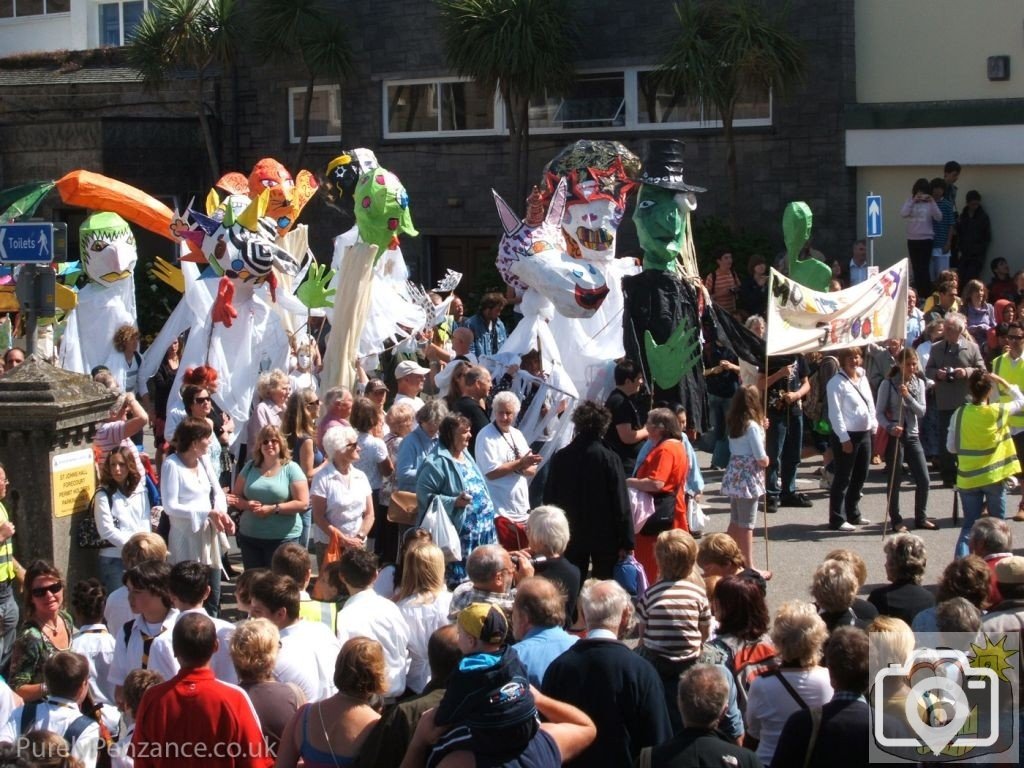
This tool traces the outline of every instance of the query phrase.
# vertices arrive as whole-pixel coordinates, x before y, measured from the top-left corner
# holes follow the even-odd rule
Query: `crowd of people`
[[[296,336],[288,369],[262,373],[249,419],[238,425],[216,405],[218,370],[203,366],[179,372],[181,340],[172,344],[154,378],[138,382],[138,331],[119,328],[110,360],[92,374],[118,397],[94,438],[99,486],[77,545],[97,549],[96,575],[71,584],[51,562],[16,563],[14,526],[0,504],[0,669],[0,765],[86,766],[501,766],[866,765],[870,738],[869,651],[902,665],[916,652],[912,632],[1016,631],[1024,620],[1024,558],[1014,556],[1006,509],[1024,458],[1024,326],[1017,322],[1024,281],[996,259],[989,290],[978,280],[985,255],[979,194],[968,192],[965,224],[948,223],[957,188],[948,178],[915,184],[906,215],[915,282],[904,339],[821,354],[771,357],[759,367],[741,359],[711,321],[702,328],[710,428],[700,436],[679,404],[653,401],[640,363],[617,360],[606,400],[573,403],[571,439],[554,452],[519,429],[534,397],[549,410],[539,350],[521,356],[527,388],[484,366],[507,338],[502,294],[486,294],[471,317],[456,296],[444,321],[413,350],[392,355],[374,372],[357,367],[357,387],[321,387],[318,339]],[[869,471],[886,473],[885,583],[863,598],[868,567],[852,549],[837,548],[808,572],[808,600],[784,602],[771,616],[766,597],[774,574],[756,567],[754,537],[760,512],[815,505],[795,482],[806,442],[821,451],[820,483],[828,492],[827,528],[840,534],[871,525],[859,508]],[[704,284],[711,299],[763,336],[768,280],[767,260],[755,256],[742,280],[724,248]],[[936,593],[924,587],[932,471],[959,494],[964,525]],[[910,674],[897,680],[890,720],[907,733],[915,732]],[[837,288],[867,280],[866,246],[859,240],[848,263],[832,266]],[[711,532],[699,508],[712,492],[728,501],[725,532]],[[901,512],[901,485],[908,474],[914,488],[913,528]],[[230,581],[238,615],[226,621],[225,582]],[[932,719],[937,703],[919,696],[917,711]],[[145,430],[154,432],[153,457],[142,450]],[[181,372],[180,406],[170,391]]]

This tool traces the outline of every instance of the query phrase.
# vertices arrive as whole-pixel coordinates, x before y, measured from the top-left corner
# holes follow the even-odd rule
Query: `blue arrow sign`
[[[48,264],[54,260],[53,247],[53,223],[16,223],[0,224],[0,263]]]
[[[883,229],[882,198],[880,195],[868,195],[866,198],[866,236],[869,238],[878,238],[882,236]]]

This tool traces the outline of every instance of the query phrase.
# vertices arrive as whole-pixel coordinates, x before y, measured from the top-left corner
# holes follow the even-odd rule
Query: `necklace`
[[[52,637],[56,638],[59,632],[57,620],[58,619],[54,618],[52,628],[48,622],[44,622],[43,626],[44,630],[48,631]]]

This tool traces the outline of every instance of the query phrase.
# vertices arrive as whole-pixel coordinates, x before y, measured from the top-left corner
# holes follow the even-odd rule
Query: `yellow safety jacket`
[[[993,361],[993,372],[1024,391],[1024,355],[1015,363],[1008,353],[996,357]],[[1010,416],[1010,426],[1012,430],[1024,429],[1024,412]],[[1012,402],[1012,396],[1004,392],[1000,397],[1000,402]]]
[[[1009,428],[1009,407],[1001,404],[976,405],[968,403],[962,406],[955,412],[951,426],[954,431],[958,460],[957,487],[963,489],[975,489],[999,482],[1012,475],[1019,473],[1021,469]]]
[[[13,553],[13,544],[12,537],[0,543],[0,584],[12,583],[16,575],[16,568]],[[7,511],[4,505],[0,502],[0,525],[9,520]]]
[[[325,602],[314,600],[304,600],[300,601],[299,617],[308,621],[320,622],[329,628],[332,632],[336,632],[336,621],[338,609],[337,604],[330,602]]]

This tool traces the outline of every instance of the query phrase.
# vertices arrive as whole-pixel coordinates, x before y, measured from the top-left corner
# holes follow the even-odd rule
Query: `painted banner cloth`
[[[888,339],[905,339],[908,295],[908,261],[904,259],[891,267],[880,269],[879,274],[860,284],[842,291],[828,293],[811,290],[773,269],[770,278],[766,341],[768,356],[830,350],[881,342]]]

